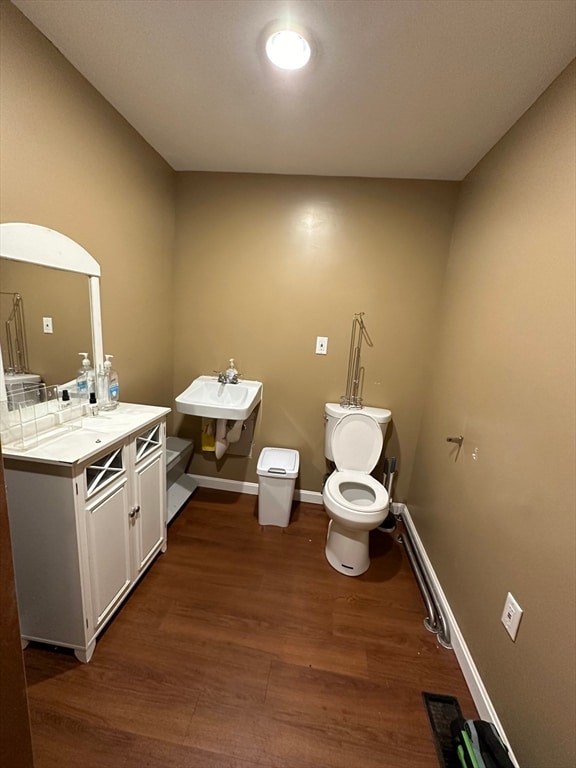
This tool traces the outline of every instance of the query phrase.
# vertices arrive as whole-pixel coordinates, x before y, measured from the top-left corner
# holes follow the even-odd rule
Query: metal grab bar
[[[406,524],[404,524],[404,535],[398,535],[397,540],[405,546],[406,552],[425,603],[428,614],[423,623],[428,631],[438,634],[438,644],[448,649],[452,648],[449,629],[447,622],[433,588],[426,577],[426,573],[417,551],[414,547]]]
[[[439,633],[438,623],[438,619],[436,611],[418,562],[407,533],[404,536],[401,534],[397,536],[397,541],[405,546],[406,552],[426,606],[427,615],[424,620],[424,625],[430,632]]]

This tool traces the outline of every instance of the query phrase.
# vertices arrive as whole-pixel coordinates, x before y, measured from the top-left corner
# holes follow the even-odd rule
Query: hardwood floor
[[[395,768],[438,768],[437,758],[421,694],[424,690],[457,696],[466,718],[477,716],[453,652],[441,648],[423,625],[424,607],[402,547],[391,536],[374,531],[371,569],[361,577],[349,578],[334,571],[323,557],[327,518],[321,506],[298,503],[287,529],[258,526],[257,497],[200,489],[170,527],[167,553],[160,556],[99,640],[91,663],[82,666],[70,652],[33,644],[24,653],[25,658],[36,768]]]

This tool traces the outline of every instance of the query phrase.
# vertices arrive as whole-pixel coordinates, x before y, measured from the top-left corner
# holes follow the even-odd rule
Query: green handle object
[[[474,754],[472,744],[468,734],[464,731],[461,732],[461,737],[465,745],[464,747],[461,743],[457,748],[457,755],[462,768],[480,768]]]
[[[466,748],[469,759],[468,763],[466,764],[466,768],[479,768],[479,765],[474,754],[472,742],[466,730],[463,730],[462,733],[463,740],[465,743]]]

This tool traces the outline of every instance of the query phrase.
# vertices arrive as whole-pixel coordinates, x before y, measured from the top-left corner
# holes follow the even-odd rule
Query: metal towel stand
[[[364,379],[364,369],[361,364],[361,352],[363,339],[372,348],[373,343],[368,333],[363,320],[364,312],[354,314],[353,319],[350,346],[349,360],[347,376],[346,394],[341,399],[341,405],[346,408],[362,408],[362,391]]]
[[[0,292],[0,296],[9,296],[11,300],[11,308],[8,318],[5,322],[5,336],[8,359],[8,367],[11,373],[20,374],[29,373],[28,362],[28,356],[24,317],[23,300],[21,295],[17,293]]]

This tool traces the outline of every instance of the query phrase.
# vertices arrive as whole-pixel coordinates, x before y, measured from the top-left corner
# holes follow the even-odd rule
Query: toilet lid
[[[383,443],[383,436],[382,431],[378,423],[368,415],[360,413],[352,413],[343,417],[334,427],[331,439],[331,448],[335,463],[338,470],[351,470],[361,472],[370,473],[376,465],[381,454]]]

